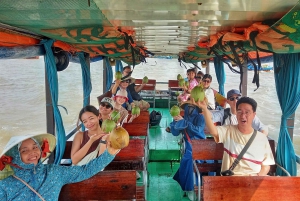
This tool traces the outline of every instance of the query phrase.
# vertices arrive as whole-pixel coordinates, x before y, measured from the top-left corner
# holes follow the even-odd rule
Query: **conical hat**
[[[54,150],[56,143],[56,139],[54,135],[47,133],[43,133],[45,134],[34,134],[18,136],[1,136],[0,139],[0,157],[6,154],[11,148],[15,146],[19,143],[30,138],[35,138],[40,145],[41,147],[43,143],[44,138],[48,140],[50,152],[51,152]],[[45,158],[42,158],[43,162],[50,154],[49,152]]]
[[[21,142],[27,139],[32,138],[33,138],[42,146],[44,138],[48,140],[49,148],[50,152],[48,153],[47,153],[46,157],[42,158],[41,159],[42,162],[48,158],[49,156],[53,151],[56,145],[56,139],[54,135],[47,133],[43,133],[45,134],[34,134],[18,136],[4,135],[0,136],[0,157],[7,154],[13,147],[18,145]],[[13,170],[11,169],[10,165],[6,165],[4,169],[0,172],[0,180],[1,180],[13,174]]]

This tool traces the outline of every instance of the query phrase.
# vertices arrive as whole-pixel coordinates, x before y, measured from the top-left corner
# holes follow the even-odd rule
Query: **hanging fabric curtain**
[[[113,79],[113,75],[112,68],[109,61],[108,57],[105,57],[106,67],[106,91],[109,91],[110,90]]]
[[[87,64],[85,60],[84,54],[85,53],[81,52],[77,54],[79,55],[78,56],[80,61],[82,71],[82,75],[83,93],[83,107],[84,107],[89,104],[89,98],[92,90],[91,77],[90,73],[90,69]]]
[[[121,73],[123,70],[123,66],[121,60],[116,60],[115,71],[116,72],[120,71]]]
[[[223,96],[225,96],[224,87],[224,86],[226,79],[224,68],[224,64],[223,63],[218,57],[214,57],[214,61],[215,71],[217,79],[219,86],[219,93]]]
[[[56,164],[60,164],[62,157],[64,153],[66,142],[66,137],[62,119],[60,112],[58,108],[58,83],[57,70],[55,61],[52,49],[53,40],[44,40],[41,42],[44,46],[45,50],[44,63],[45,61],[46,74],[50,90],[55,123],[56,132],[55,134],[57,139],[56,144],[56,151],[54,163]]]
[[[300,53],[295,53],[293,54],[274,54],[274,67],[276,67],[274,71],[275,81],[277,94],[280,106],[282,111],[280,131],[276,153],[276,160],[278,164],[282,166],[293,176],[297,176],[297,170],[295,153],[293,145],[288,130],[287,122],[287,118],[291,116],[296,110],[299,104],[300,98]],[[278,168],[276,172],[279,175],[285,175],[285,173]]]

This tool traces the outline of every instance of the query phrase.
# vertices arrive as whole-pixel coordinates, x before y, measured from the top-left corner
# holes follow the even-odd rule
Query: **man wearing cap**
[[[143,111],[147,111],[150,106],[150,104],[142,99],[142,98],[139,94],[139,93],[143,88],[146,84],[144,83],[138,86],[135,85],[134,78],[133,81],[129,84],[128,89],[129,90],[133,100],[134,100],[135,105],[137,105]],[[122,75],[125,77],[127,76],[131,76],[132,73],[131,68],[130,66],[125,66],[123,69]]]
[[[100,126],[101,126],[103,121],[110,118],[110,114],[112,113],[114,106],[114,101],[112,99],[108,97],[104,97],[101,101],[99,107],[99,112]]]
[[[235,89],[232,89],[227,92],[227,103],[229,104],[230,108],[219,110],[210,111],[212,115],[212,118],[213,122],[218,122],[219,124],[217,125],[237,125],[238,123],[236,115],[237,111],[236,110],[236,105],[237,101],[241,98],[241,94],[239,90]],[[258,118],[256,114],[252,122],[252,127],[257,130],[265,134],[266,135],[268,135],[268,127],[261,122],[259,118]]]

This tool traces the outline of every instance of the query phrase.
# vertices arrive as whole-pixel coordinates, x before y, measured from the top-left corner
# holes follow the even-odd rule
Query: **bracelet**
[[[100,140],[100,143],[106,144],[106,140]]]

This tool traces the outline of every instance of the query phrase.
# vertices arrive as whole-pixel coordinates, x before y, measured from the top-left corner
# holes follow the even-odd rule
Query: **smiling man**
[[[213,123],[211,119],[211,114],[207,107],[205,101],[200,102],[199,100],[196,104],[202,109],[203,113],[206,123],[206,125],[210,133],[214,138],[217,143],[224,143],[224,150],[221,171],[225,171],[229,169],[255,131],[252,127],[252,123],[256,113],[257,104],[255,100],[251,98],[247,97],[242,97],[237,101],[236,106],[236,113],[238,124],[236,125],[218,126],[216,127]],[[266,175],[269,171],[271,165],[275,164],[274,159],[267,137],[261,132],[257,131],[257,134],[254,139],[252,143],[243,156],[243,157],[233,171],[234,175],[247,176],[245,175],[254,176],[262,176]]]
[[[236,105],[238,100],[241,98],[241,94],[239,90],[235,89],[232,89],[227,92],[227,102],[230,107],[225,109],[219,110],[211,110],[213,122],[216,123],[217,121],[218,125],[236,125],[238,124],[237,117]],[[259,118],[258,118],[256,114],[255,116],[252,123],[252,127],[257,130],[265,134],[266,135],[268,135],[268,127],[261,122]]]

